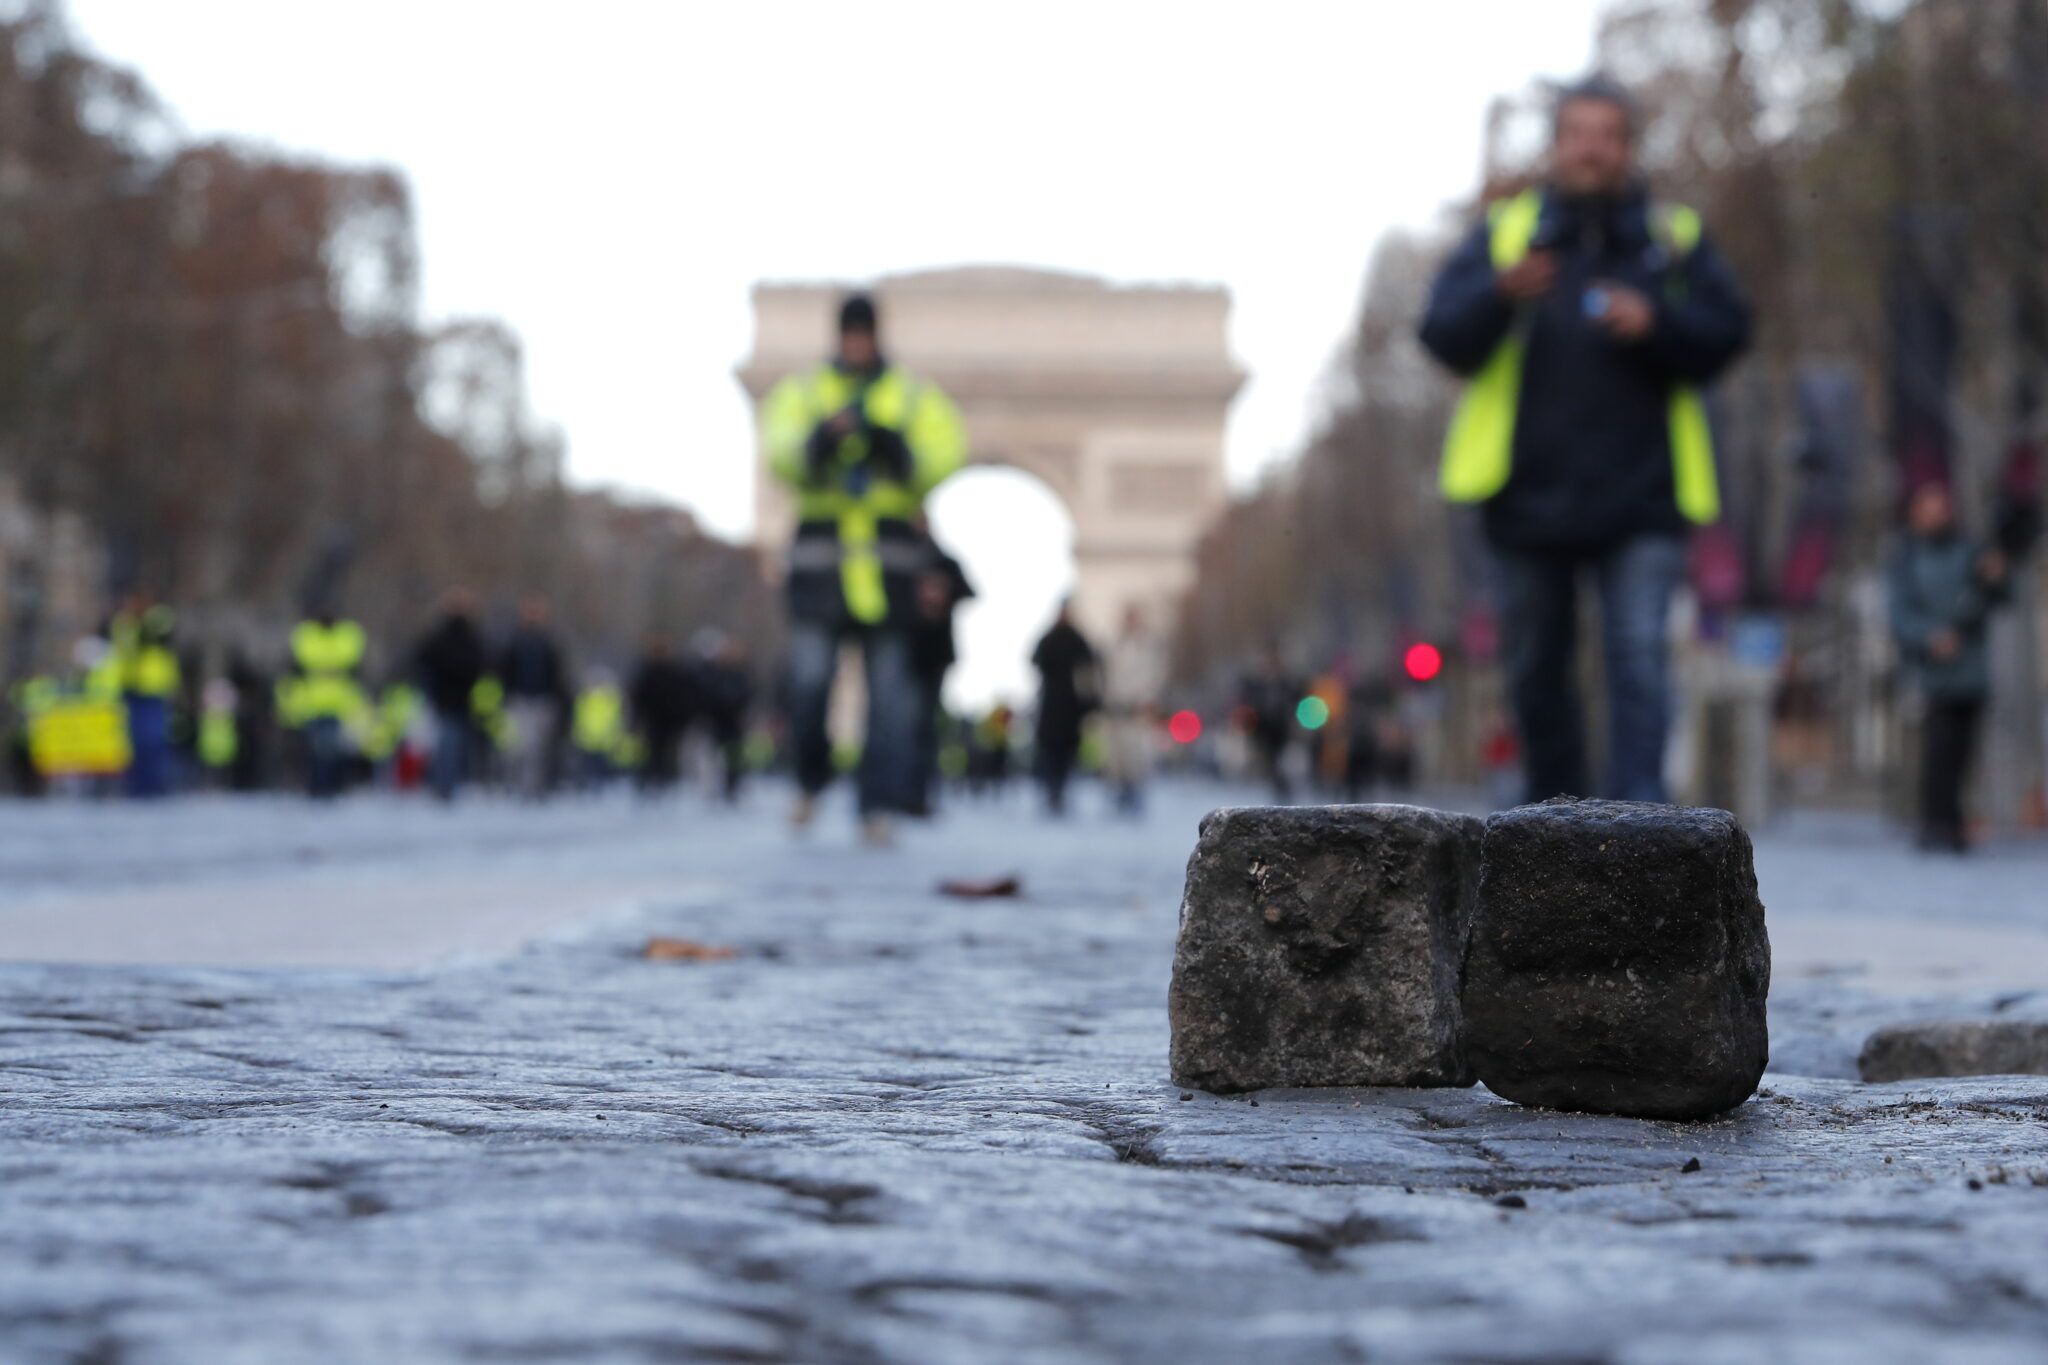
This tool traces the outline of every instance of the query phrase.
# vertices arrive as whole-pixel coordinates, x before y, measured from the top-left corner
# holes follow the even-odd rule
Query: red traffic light
[[[1410,678],[1419,682],[1427,682],[1438,676],[1442,667],[1442,653],[1436,646],[1425,642],[1419,642],[1410,646],[1404,655],[1404,668]]]
[[[1191,710],[1181,710],[1171,716],[1168,723],[1169,733],[1174,741],[1181,744],[1190,744],[1199,739],[1203,729],[1201,718],[1197,713]]]

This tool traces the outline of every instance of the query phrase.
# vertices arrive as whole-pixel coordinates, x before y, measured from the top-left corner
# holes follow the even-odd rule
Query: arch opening
[[[1019,707],[1028,703],[1037,685],[1028,660],[1036,641],[1053,619],[1059,602],[1075,590],[1076,573],[1074,517],[1053,489],[1036,475],[1008,466],[976,465],[947,480],[928,500],[927,509],[935,539],[961,563],[978,596],[961,607],[955,622],[959,660],[946,681],[945,704],[957,713],[979,714],[1000,700]]]

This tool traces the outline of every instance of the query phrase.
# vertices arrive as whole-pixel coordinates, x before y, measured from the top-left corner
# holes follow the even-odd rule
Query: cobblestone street
[[[746,812],[607,804],[438,808],[367,798],[325,813],[290,803],[0,807],[0,988],[0,1359],[104,1365],[299,1361],[1340,1362],[2040,1361],[2048,1334],[2048,1077],[1861,1085],[1854,1055],[1876,1025],[1924,1017],[2048,1017],[2048,847],[1996,846],[1972,862],[1921,860],[1862,819],[1805,817],[1758,836],[1758,874],[1777,948],[1772,1070],[1759,1097],[1723,1121],[1683,1126],[1521,1109],[1474,1090],[1189,1094],[1167,1081],[1165,993],[1182,871],[1200,813],[1244,792],[1165,787],[1144,823],[1114,823],[1090,799],[1073,823],[1046,825],[1023,804],[963,809],[887,854],[856,850],[845,818],[793,844],[769,790]],[[1020,875],[1020,899],[972,901],[937,895],[941,878]],[[732,961],[646,961],[640,950],[655,935],[735,948]]]

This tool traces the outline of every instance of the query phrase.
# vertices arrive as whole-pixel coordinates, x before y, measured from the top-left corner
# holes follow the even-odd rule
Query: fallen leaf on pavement
[[[982,879],[955,879],[943,881],[938,886],[939,894],[966,899],[1004,898],[1021,896],[1022,885],[1019,877],[1011,875],[996,878]]]
[[[729,961],[738,957],[737,950],[730,946],[709,944],[687,939],[656,937],[649,940],[643,953],[647,959],[657,961]]]

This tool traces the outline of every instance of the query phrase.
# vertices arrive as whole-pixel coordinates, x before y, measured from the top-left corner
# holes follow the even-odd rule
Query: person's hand
[[[901,482],[908,482],[912,471],[912,460],[910,451],[901,433],[892,428],[878,426],[871,429],[869,436],[870,457],[883,476]]]
[[[821,477],[836,454],[840,433],[833,432],[831,420],[816,423],[806,442],[805,449],[807,467],[812,477]]]
[[[1654,306],[1646,295],[1629,287],[1609,282],[1599,282],[1592,286],[1605,296],[1605,306],[1593,321],[1611,338],[1626,343],[1638,342],[1648,336],[1654,328],[1656,319]]]
[[[1938,630],[1928,639],[1928,652],[1933,659],[1944,662],[1954,659],[1961,651],[1961,638],[1954,629],[1945,627]]]
[[[1985,551],[1978,561],[1977,571],[1980,582],[1988,586],[1994,586],[2003,582],[2009,572],[2009,563],[2004,553],[1996,549]]]
[[[1533,250],[1514,266],[1498,274],[1496,284],[1499,292],[1511,301],[1519,304],[1538,300],[1554,286],[1558,272],[1558,263],[1554,252]]]

